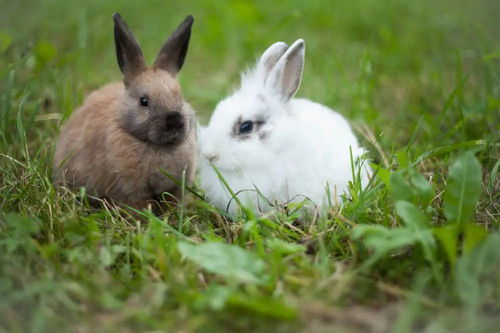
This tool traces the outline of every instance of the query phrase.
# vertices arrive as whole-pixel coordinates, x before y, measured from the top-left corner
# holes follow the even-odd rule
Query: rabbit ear
[[[146,68],[145,60],[140,46],[129,29],[126,23],[121,18],[120,14],[117,13],[113,14],[114,26],[114,34],[117,59],[120,68],[125,77],[126,82]]]
[[[281,57],[271,71],[265,83],[267,87],[268,87],[280,95],[283,101],[286,102],[294,96],[300,85],[304,64],[305,44],[304,40],[300,39],[295,41]]]
[[[163,46],[154,64],[154,68],[161,68],[174,75],[179,72],[183,65],[188,48],[191,32],[191,28],[194,21],[193,15],[188,15],[185,19],[171,35]]]
[[[260,58],[257,66],[259,74],[263,77],[264,83],[272,69],[278,61],[283,54],[285,53],[288,48],[287,44],[283,42],[276,42],[269,47],[263,54]]]

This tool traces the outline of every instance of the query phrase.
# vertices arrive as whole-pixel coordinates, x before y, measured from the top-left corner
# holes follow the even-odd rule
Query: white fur
[[[273,44],[263,56],[255,69],[243,76],[241,88],[218,104],[207,127],[200,130],[199,143],[201,158],[200,168],[201,184],[211,202],[224,211],[228,208],[231,215],[236,215],[238,207],[212,167],[209,161],[211,157],[215,166],[244,205],[262,212],[268,211],[271,207],[257,193],[256,188],[273,204],[285,204],[290,201],[300,202],[306,197],[320,207],[324,207],[328,202],[326,194],[327,183],[332,193],[341,194],[347,190],[348,182],[353,180],[349,148],[355,159],[365,153],[360,146],[347,121],[340,115],[327,107],[309,100],[291,98],[299,86],[305,46],[300,39],[291,46],[269,72],[262,67],[272,48],[283,54],[282,43]],[[260,130],[252,132],[246,140],[234,134],[235,123],[239,120],[255,120],[261,117],[267,118]],[[295,84],[283,83],[283,75],[288,71],[292,71],[291,77],[299,80]],[[362,184],[366,185],[370,172],[366,166],[361,174]],[[261,133],[265,133],[264,138],[260,138]]]

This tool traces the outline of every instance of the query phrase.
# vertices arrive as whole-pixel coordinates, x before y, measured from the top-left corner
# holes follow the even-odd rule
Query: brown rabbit
[[[188,48],[193,17],[189,15],[166,41],[152,67],[147,67],[140,47],[128,27],[119,14],[114,14],[114,34],[118,64],[124,76],[124,81],[107,85],[89,95],[82,106],[76,110],[62,130],[56,148],[53,167],[53,178],[56,184],[61,184],[73,188],[85,187],[89,194],[141,209],[146,207],[150,201],[154,202],[160,194],[167,192],[178,198],[181,189],[163,174],[163,170],[181,180],[184,170],[187,183],[191,182],[194,176],[196,164],[196,123],[194,111],[184,100],[176,76],[183,64]]]

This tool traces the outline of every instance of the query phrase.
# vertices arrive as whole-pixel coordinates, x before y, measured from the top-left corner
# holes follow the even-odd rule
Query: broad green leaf
[[[439,227],[432,229],[435,236],[439,241],[442,245],[448,257],[451,266],[454,267],[456,262],[457,254],[457,247],[458,231],[456,225],[449,225],[445,226]]]
[[[113,262],[113,257],[110,250],[105,246],[103,246],[100,251],[99,255],[102,265],[106,267],[111,265]]]
[[[413,194],[417,197],[419,201],[424,207],[429,205],[429,204],[434,197],[434,190],[432,186],[423,175],[412,169],[410,171],[410,179],[412,186],[412,190]]]
[[[305,251],[305,247],[303,245],[292,243],[287,242],[283,240],[277,238],[267,239],[266,244],[271,250],[284,254],[286,254],[301,253]]]
[[[415,243],[417,239],[414,232],[408,228],[396,228],[392,229],[378,225],[358,225],[353,229],[352,238],[355,239],[359,239],[363,238],[365,246],[374,251],[374,258],[380,258],[396,250],[399,250]]]
[[[468,253],[464,253],[462,257],[457,260],[455,272],[455,288],[464,305],[472,311],[477,311],[481,303],[486,299],[495,299],[495,290],[500,282],[500,234],[496,233],[492,233],[487,236],[485,240]]]
[[[377,165],[372,163],[371,166],[376,172],[377,177],[385,184],[388,189],[390,188],[390,171]]]
[[[431,184],[419,173],[413,169],[406,169],[403,170],[392,172],[390,176],[390,184],[391,194],[394,201],[402,200],[417,203],[425,208],[434,197],[434,190]]]
[[[391,172],[390,179],[390,189],[392,197],[395,202],[400,200],[411,201],[412,191],[411,187],[405,179],[401,171]]]
[[[488,233],[486,229],[476,224],[466,224],[464,232],[463,251],[466,253],[471,251],[475,246],[485,239]]]
[[[369,260],[373,262],[395,250],[411,245],[417,245],[421,246],[425,259],[431,263],[435,278],[439,281],[441,280],[437,267],[435,256],[435,241],[430,228],[428,218],[414,205],[405,201],[398,201],[396,204],[396,213],[403,219],[405,226],[391,229],[378,225],[359,225],[354,228],[352,238],[363,238],[367,247],[375,251],[374,257]]]
[[[209,272],[223,276],[230,279],[234,279],[241,282],[258,283],[262,282],[262,276],[264,272],[264,262],[253,253],[243,249],[238,246],[217,242],[208,242],[198,245],[194,245],[184,242],[178,244],[179,250],[183,256],[194,262]]]
[[[396,213],[402,218],[406,225],[414,234],[417,241],[422,247],[425,258],[433,265],[434,273],[437,274],[437,271],[435,267],[435,250],[436,246],[432,231],[429,226],[429,218],[417,207],[411,203],[403,201],[398,201],[396,204]]]
[[[429,218],[417,207],[413,204],[409,202],[405,201],[399,201],[395,203],[396,212],[403,220],[406,226],[410,227],[410,228],[415,230],[428,228],[429,224]]]
[[[236,292],[234,286],[217,285],[212,283],[209,286],[206,291],[203,295],[201,299],[198,301],[201,306],[207,306],[213,310],[220,310],[224,308],[228,299],[232,294]]]
[[[464,224],[470,222],[474,210],[478,201],[481,191],[481,166],[471,151],[460,156],[450,169],[447,181],[447,188],[444,197],[444,213],[448,221],[459,224],[461,230]]]

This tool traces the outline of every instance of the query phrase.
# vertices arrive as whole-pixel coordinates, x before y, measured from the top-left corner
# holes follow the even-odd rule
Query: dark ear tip
[[[183,23],[187,25],[188,27],[192,26],[192,25],[194,21],[194,17],[192,15],[188,15],[185,19]]]
[[[115,24],[121,22],[122,20],[121,15],[118,13],[113,13],[113,15],[112,16],[115,23]]]

